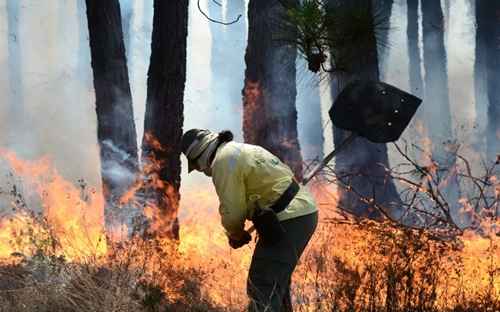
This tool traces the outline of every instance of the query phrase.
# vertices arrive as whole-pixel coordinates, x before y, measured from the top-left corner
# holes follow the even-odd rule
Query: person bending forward
[[[250,299],[249,311],[267,311],[271,312],[292,311],[290,292],[291,277],[299,259],[315,230],[318,222],[318,212],[313,198],[309,192],[295,181],[291,169],[270,152],[259,146],[234,142],[231,131],[224,131],[218,134],[205,129],[191,129],[182,136],[182,150],[188,161],[188,171],[197,170],[212,178],[220,203],[219,211],[231,248],[240,248],[251,241],[251,234],[244,229],[245,221],[251,219],[258,233],[258,240],[252,258],[247,281],[247,292]]]

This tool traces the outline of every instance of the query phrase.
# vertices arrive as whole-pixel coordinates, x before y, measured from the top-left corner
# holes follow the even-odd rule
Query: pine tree
[[[159,214],[154,222],[160,226],[156,228],[156,234],[162,237],[179,238],[179,229],[177,215],[180,197],[179,191],[180,183],[181,164],[180,160],[183,123],[183,105],[186,76],[186,52],[188,24],[188,0],[154,0],[154,8],[153,27],[150,64],[148,74],[148,80],[144,136],[142,143],[142,159],[147,163],[155,160],[157,165],[148,170],[150,179],[156,177],[156,183],[146,190],[146,198],[153,201],[159,207]]]
[[[455,158],[453,154],[453,149],[455,142],[453,138],[449,100],[449,96],[446,51],[444,41],[444,19],[443,12],[440,1],[428,0],[421,0],[422,6],[423,42],[423,48],[425,75],[425,90],[424,90],[426,102],[421,109],[424,125],[428,132],[428,136],[431,140],[432,144],[431,150],[433,159],[437,161],[440,165],[447,167],[455,163]]]
[[[387,148],[386,144],[375,144],[363,138],[356,138],[354,142],[335,158],[335,169],[338,176],[346,187],[339,189],[341,207],[359,216],[366,216],[372,218],[380,218],[381,214],[368,199],[373,199],[375,203],[384,208],[385,212],[395,218],[401,216],[400,205],[400,198],[394,183],[386,174],[386,170],[389,166]],[[328,9],[337,21],[336,36],[342,36],[350,39],[337,46],[331,46],[331,52],[334,57],[333,66],[338,69],[331,74],[332,81],[331,85],[332,99],[336,99],[338,95],[348,83],[356,79],[379,80],[379,64],[377,48],[376,32],[378,23],[374,18],[372,0],[353,0],[333,1],[327,3]],[[347,131],[334,127],[334,145],[339,146],[349,134]],[[360,24],[368,33],[349,33]]]
[[[127,66],[123,38],[120,8],[118,0],[86,0],[87,16],[96,102],[97,124],[97,135],[100,148],[102,181],[106,203],[106,222],[108,226],[113,226],[116,222],[121,223],[126,222],[123,209],[116,209],[120,204],[120,199],[135,181],[137,173],[137,140]]]
[[[297,53],[295,45],[287,41],[293,36],[294,32],[293,28],[284,22],[285,7],[278,1],[252,0],[249,2],[248,15],[249,26],[248,41],[245,57],[246,64],[245,83],[243,91],[244,101],[243,105],[244,109],[243,130],[245,142],[263,146],[274,154],[291,167],[297,179],[302,180],[302,161],[298,139],[297,126],[297,113],[295,105],[296,97],[296,73],[295,62]]]
[[[476,1],[476,19],[477,27],[476,34],[477,38],[476,57],[476,79],[482,78],[486,79],[485,85],[486,89],[488,104],[487,115],[488,119],[487,134],[486,138],[487,144],[487,154],[488,160],[496,160],[500,152],[500,75],[500,3],[497,1]]]
[[[419,19],[418,14],[419,0],[407,0],[407,26],[408,48],[409,67],[410,83],[411,92],[418,97],[423,97],[423,83],[421,69],[421,53],[419,45]]]
[[[7,28],[8,68],[8,73],[9,89],[7,106],[9,119],[18,122],[23,122],[24,118],[22,117],[24,109],[23,84],[23,74],[22,53],[20,41],[21,40],[20,31],[20,9],[21,5],[18,0],[7,0],[6,6],[7,14]],[[12,143],[11,140],[15,137],[12,135],[6,135],[8,144]],[[11,127],[7,127],[4,129],[8,134]],[[19,129],[23,129],[22,125]]]

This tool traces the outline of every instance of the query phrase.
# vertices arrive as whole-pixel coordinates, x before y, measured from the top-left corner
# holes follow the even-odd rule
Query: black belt
[[[273,210],[276,214],[284,210],[290,203],[299,191],[300,189],[300,185],[293,179],[291,183],[282,195],[275,201],[273,205],[269,207],[269,208]]]

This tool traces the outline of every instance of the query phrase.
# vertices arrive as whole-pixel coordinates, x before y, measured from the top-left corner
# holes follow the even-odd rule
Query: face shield
[[[188,174],[194,170],[202,171],[204,172],[210,167],[208,163],[208,155],[213,149],[216,144],[217,139],[218,135],[207,130],[201,130],[197,135],[191,143],[186,149],[184,153],[188,161]]]

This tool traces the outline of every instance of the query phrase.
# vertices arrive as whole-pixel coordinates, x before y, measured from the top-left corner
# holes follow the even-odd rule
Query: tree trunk
[[[451,122],[451,115],[449,102],[448,87],[447,62],[446,53],[444,42],[444,19],[440,1],[430,0],[422,0],[423,47],[424,53],[425,83],[425,96],[426,102],[421,109],[423,117],[423,123],[428,132],[428,137],[432,140],[431,149],[432,157],[440,164],[446,166],[452,165],[455,161],[452,151],[454,143]]]
[[[421,106],[419,114],[423,121],[424,131],[423,135],[427,137],[427,143],[422,146],[427,153],[431,152],[432,160],[437,162],[438,166],[449,170],[444,172],[447,183],[439,189],[450,206],[450,211],[453,217],[458,217],[460,192],[459,183],[455,168],[456,162],[456,154],[457,142],[453,135],[449,95],[446,51],[445,46],[445,21],[440,1],[428,0],[421,0],[422,10],[423,48],[425,76],[424,92],[425,96],[425,103]],[[424,165],[428,165],[429,161],[424,158]]]
[[[85,89],[90,87],[91,83],[91,74],[89,70],[90,57],[89,53],[88,30],[88,26],[86,16],[86,7],[85,0],[77,0],[77,13],[79,18],[78,29],[78,35],[79,39],[78,43],[77,62],[77,71]]]
[[[423,83],[421,69],[421,51],[419,45],[419,9],[418,11],[419,4],[419,0],[407,0],[407,27],[408,49],[409,66],[410,84],[411,93],[419,97],[423,97]]]
[[[400,198],[393,181],[387,177],[385,169],[389,167],[387,148],[385,144],[375,144],[363,138],[357,138],[350,146],[336,157],[335,168],[338,175],[347,188],[339,188],[340,206],[356,215],[377,219],[381,218],[381,213],[374,207],[373,202],[367,202],[366,199],[373,199],[375,203],[381,206],[392,217],[399,218],[401,214],[400,207]],[[331,88],[332,92],[332,99],[336,99],[338,95],[348,83],[355,79],[362,79],[379,80],[379,68],[375,30],[362,44],[364,48],[357,48],[352,46],[332,47],[333,55],[345,55],[349,53],[342,64],[346,70],[333,72],[331,76],[332,80]],[[368,21],[373,25],[372,4],[371,0],[354,0],[335,1],[331,0],[329,6],[329,10],[339,10],[337,14],[352,14],[354,8],[363,8],[366,12]],[[334,127],[334,144],[338,147],[350,132]],[[340,60],[332,60],[337,63]]]
[[[210,62],[211,76],[210,83],[211,101],[208,119],[210,120],[211,124],[224,127],[226,124],[227,119],[225,114],[220,112],[223,111],[227,108],[228,96],[228,82],[234,77],[228,77],[227,74],[229,66],[226,62],[227,56],[234,53],[232,47],[227,45],[224,39],[224,26],[218,23],[208,22],[211,36],[211,45]],[[219,21],[223,21],[223,6],[218,4],[219,2],[210,1],[207,2],[208,8],[208,13],[211,18]],[[216,130],[223,130],[221,129],[213,129]]]
[[[449,18],[450,14],[451,5],[450,0],[444,0],[444,10],[447,18]]]
[[[487,156],[489,161],[494,160],[500,155],[500,63],[500,3],[496,1],[476,1],[476,19],[477,27],[476,34],[477,38],[476,55],[476,80],[483,78],[487,81],[480,83],[486,87],[488,105],[487,112],[488,120],[486,140],[487,142]]]
[[[416,96],[422,98],[424,94],[424,86],[421,68],[422,63],[421,50],[419,43],[419,0],[407,0],[407,32],[408,48],[409,70],[409,74],[410,92]],[[421,108],[417,112],[408,129],[408,137],[410,142],[418,146],[422,146],[425,138],[422,129],[422,125],[424,118]],[[409,156],[416,160],[420,160],[424,158],[419,148],[409,145]]]
[[[306,163],[310,163],[315,160],[317,161],[323,158],[324,139],[323,132],[323,125],[321,108],[320,87],[320,77],[308,70],[308,65],[302,56],[298,56],[297,65],[298,72],[297,77],[297,102],[299,137],[301,144],[302,157]]]
[[[233,129],[235,134],[241,136],[241,113],[242,95],[241,90],[244,78],[244,74],[245,68],[243,55],[245,51],[247,40],[247,21],[245,17],[246,7],[245,0],[226,0],[225,22],[233,22],[241,14],[240,20],[235,24],[224,26],[224,41],[226,48],[225,58],[226,62],[224,75],[228,78],[226,88],[228,106],[231,116],[237,116],[240,118],[233,118],[229,126]]]
[[[476,149],[477,153],[486,152],[487,136],[487,115],[488,101],[487,88],[486,53],[486,47],[487,35],[484,30],[484,24],[485,20],[480,16],[482,12],[477,11],[485,6],[478,4],[473,0],[469,0],[473,3],[469,3],[473,8],[472,10],[475,15],[476,35],[475,57],[474,70],[474,86],[475,98],[476,120],[476,124],[479,129],[478,133]]]
[[[107,206],[105,212],[107,228],[127,222],[130,215],[126,209],[116,209],[120,204],[120,199],[136,179],[137,169],[137,143],[132,104],[123,39],[120,9],[118,0],[86,0],[90,44],[96,101],[97,123],[97,133],[100,149],[102,182]]]
[[[22,52],[20,42],[19,20],[20,16],[20,9],[21,5],[18,0],[7,0],[6,6],[7,14],[7,28],[8,64],[9,91],[7,99],[8,99],[8,112],[9,120],[18,123],[22,123],[24,119],[23,116],[24,107],[23,86],[23,80],[22,73],[23,69],[22,58]],[[6,130],[8,134],[7,143],[11,144],[13,140],[19,140],[19,134],[12,133],[8,130],[14,127],[18,129],[25,129],[25,127],[19,124],[15,125],[11,124]]]
[[[381,77],[384,77],[388,63],[389,54],[391,46],[390,40],[391,26],[391,19],[394,1],[392,0],[384,0],[380,1],[372,1],[374,4],[374,11],[375,23],[379,25],[379,34],[376,36],[378,49],[380,73]]]
[[[297,93],[297,98],[296,103],[298,114],[299,141],[301,144],[301,154],[305,163],[309,168],[313,167],[312,165],[324,158],[324,131],[323,127],[325,123],[323,119],[321,100],[321,78],[317,75],[308,69],[308,62],[302,55],[298,55],[296,63],[297,69],[296,85]],[[300,0],[300,4],[304,4],[304,0]]]
[[[270,151],[290,166],[297,179],[302,180],[302,161],[297,131],[297,113],[295,105],[296,95],[296,73],[295,62],[297,53],[295,45],[287,42],[283,39],[293,39],[294,31],[284,26],[283,17],[285,9],[278,1],[256,0],[250,0],[249,4],[248,15],[249,26],[248,41],[245,57],[246,64],[245,81],[243,92],[243,131],[245,142],[262,146]]]
[[[146,192],[146,196],[158,206],[158,214],[153,225],[155,234],[161,237],[179,238],[179,230],[177,214],[180,196],[179,192],[181,167],[180,157],[181,151],[181,141],[183,122],[183,105],[186,76],[186,52],[188,24],[188,0],[167,1],[163,0],[154,0],[153,31],[152,36],[150,66],[148,73],[146,110],[142,148],[143,161],[156,161],[156,165],[148,172],[150,178],[157,181]]]
[[[132,55],[131,51],[132,27],[134,15],[133,0],[120,0],[122,20],[122,25],[124,38],[125,50],[129,68],[132,67],[131,64]]]
[[[227,0],[224,7],[212,1],[208,1],[208,11],[211,18],[229,23],[235,21],[240,13],[242,16],[238,22],[228,25],[223,25],[216,23],[209,23],[211,35],[211,57],[210,61],[211,71],[211,105],[213,114],[210,118],[212,125],[216,124],[219,128],[214,130],[231,129],[236,136],[241,136],[241,118],[237,117],[241,110],[241,95],[242,81],[244,78],[244,68],[242,54],[244,53],[246,41],[246,20],[244,16],[246,4],[244,0]],[[228,115],[233,118],[227,118]]]

